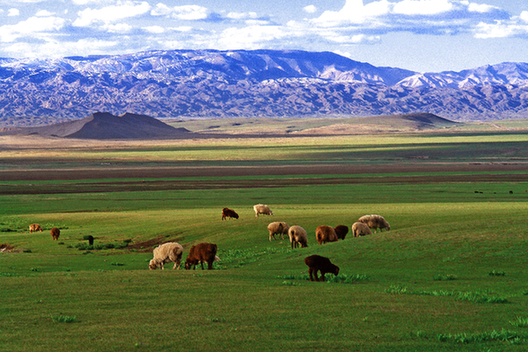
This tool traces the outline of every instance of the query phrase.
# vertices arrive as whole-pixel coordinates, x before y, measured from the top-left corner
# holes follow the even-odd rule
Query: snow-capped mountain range
[[[344,114],[355,116],[398,114],[422,112],[432,113],[453,120],[481,120],[528,117],[528,63],[504,63],[456,72],[422,73],[391,67],[378,67],[346,58],[333,53],[321,52],[263,50],[248,51],[244,50],[225,51],[209,50],[164,50],[112,56],[69,57],[61,59],[24,59],[0,58],[0,126],[58,122],[82,118],[100,110],[115,114],[131,113],[162,117],[302,116]]]

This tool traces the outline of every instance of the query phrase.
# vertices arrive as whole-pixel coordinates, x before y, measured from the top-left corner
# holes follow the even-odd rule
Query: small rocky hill
[[[67,138],[90,139],[98,139],[102,140],[111,139],[155,139],[188,137],[192,133],[184,128],[175,128],[149,116],[126,113],[122,115],[118,116],[103,112],[97,112],[83,119],[45,126],[35,127],[9,128],[0,129],[0,134],[6,135],[23,134],[27,135],[31,134]]]

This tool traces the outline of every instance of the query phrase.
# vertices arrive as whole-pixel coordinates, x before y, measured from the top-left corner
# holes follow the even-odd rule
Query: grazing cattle
[[[259,217],[260,214],[273,216],[273,212],[271,210],[268,205],[258,204],[256,205],[254,205],[253,210],[254,208],[255,216],[258,217]]]
[[[58,239],[60,235],[60,231],[57,227],[53,227],[55,228],[52,228],[50,232],[51,232],[51,237],[52,235],[53,240],[58,240]]]
[[[339,239],[344,240],[349,230],[348,226],[343,225],[339,225],[335,227],[334,230],[338,238]]]
[[[192,246],[187,257],[185,265],[185,269],[189,270],[192,266],[193,270],[195,269],[196,265],[200,263],[203,271],[204,269],[203,264],[205,261],[208,265],[208,270],[213,269],[213,262],[218,258],[216,255],[217,249],[217,245],[212,243],[199,243],[198,245]]]
[[[316,228],[316,232],[315,233],[317,241],[320,245],[329,242],[334,242],[338,241],[338,238],[335,232],[334,228],[331,227],[326,225],[321,225]]]
[[[309,268],[310,281],[314,281],[312,275],[316,276],[315,277],[315,281],[319,281],[317,273],[319,270],[321,273],[321,281],[324,281],[325,279],[324,275],[327,273],[331,273],[337,276],[339,272],[339,267],[335,265],[330,262],[329,258],[318,255],[312,255],[305,258],[305,263]]]
[[[364,223],[368,225],[370,229],[375,229],[375,232],[377,232],[378,227],[382,232],[384,228],[388,231],[390,230],[390,226],[389,224],[382,216],[373,214],[371,215],[365,215],[359,218],[358,221]]]
[[[232,218],[239,219],[239,215],[233,210],[228,208],[223,208],[222,211],[222,220],[227,220],[227,218]]]
[[[183,247],[179,243],[173,242],[168,242],[157,247],[153,250],[153,254],[154,258],[149,262],[149,269],[154,270],[158,268],[164,269],[164,263],[174,262],[173,270],[177,268],[179,271],[182,256],[183,252]]]
[[[283,222],[271,222],[267,227],[267,228],[269,232],[269,241],[273,240],[271,238],[275,239],[275,234],[280,235],[282,240],[283,239],[285,234],[288,234],[289,227],[287,223]]]
[[[90,246],[93,246],[94,242],[94,237],[92,235],[88,235],[86,239],[88,240]]]
[[[360,222],[355,222],[352,226],[353,237],[358,237],[372,234],[372,233],[368,225],[364,223]]]
[[[307,247],[307,233],[305,229],[299,226],[295,225],[294,225],[289,228],[288,233],[292,250],[295,246],[295,248],[299,246],[302,248]]]
[[[38,224],[31,224],[29,227],[29,231],[30,233],[39,231],[42,232],[43,232],[43,231],[42,227]]]

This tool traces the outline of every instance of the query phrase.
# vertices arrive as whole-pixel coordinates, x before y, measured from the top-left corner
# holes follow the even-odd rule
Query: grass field
[[[528,351],[528,295],[526,206],[528,197],[527,133],[477,131],[357,136],[232,139],[141,142],[34,140],[24,137],[1,137],[2,163],[0,170],[0,242],[14,248],[0,254],[1,303],[0,308],[0,351],[226,351],[230,350],[275,351],[329,350],[352,351]],[[191,245],[201,242],[217,242],[220,260],[212,271],[192,270],[147,270],[154,242],[178,241],[185,247],[184,259]],[[315,240],[315,228],[319,225],[352,225],[362,214],[381,213],[391,224],[391,230],[355,239],[349,234],[345,240],[319,246]],[[291,249],[288,239],[269,241],[266,225],[273,220],[304,227],[308,233],[308,248]],[[341,268],[338,276],[327,275],[327,282],[309,282],[304,257],[313,254],[325,255]],[[275,216],[255,218],[251,205],[262,202],[271,206]],[[221,221],[221,209],[227,206],[239,212],[240,220]],[[54,226],[61,228],[60,241],[52,241],[49,231]],[[29,233],[27,225],[38,222],[45,232]],[[87,235],[95,237],[95,248],[87,247]],[[278,163],[287,171],[275,172],[272,163]],[[288,171],[290,166],[301,167],[301,172]]]

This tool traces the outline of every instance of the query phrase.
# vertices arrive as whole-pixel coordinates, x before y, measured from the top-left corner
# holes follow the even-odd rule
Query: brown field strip
[[[188,167],[166,168],[131,168],[117,169],[107,168],[95,169],[4,171],[0,172],[0,182],[21,181],[37,181],[35,184],[22,183],[18,184],[8,183],[0,185],[0,194],[37,194],[133,191],[196,189],[253,188],[283,187],[305,185],[377,183],[424,183],[449,182],[528,182],[528,164],[491,163],[481,164],[474,164],[422,164],[396,165],[319,165],[252,167]],[[38,181],[80,181],[72,183],[38,183]],[[244,176],[244,179],[221,179],[223,178]],[[169,178],[191,178],[185,180],[166,180]],[[280,178],[266,179],[265,176],[280,176]],[[192,179],[192,178],[214,178],[207,180]],[[322,174],[326,177],[312,177]],[[95,180],[90,182],[81,182],[84,180]]]

